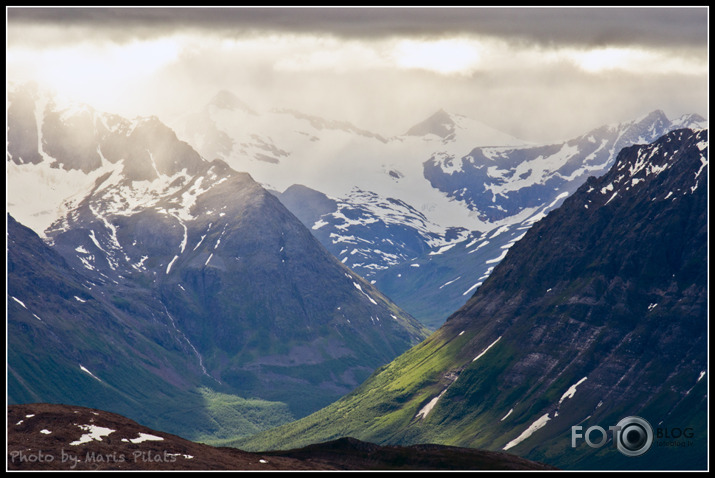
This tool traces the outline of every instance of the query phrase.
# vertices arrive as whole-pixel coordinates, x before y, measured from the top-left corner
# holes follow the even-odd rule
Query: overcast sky
[[[254,109],[291,108],[337,120],[349,120],[358,126],[388,136],[402,133],[440,108],[476,119],[527,140],[542,142],[571,138],[601,124],[629,120],[660,108],[671,118],[690,112],[708,117],[708,8],[192,8],[7,8],[7,80],[16,81],[32,80],[88,102],[97,108],[131,117],[154,114],[165,120],[200,107],[222,88],[233,92]]]

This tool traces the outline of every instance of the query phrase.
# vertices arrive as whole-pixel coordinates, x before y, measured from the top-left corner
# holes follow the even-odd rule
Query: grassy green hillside
[[[446,342],[437,331],[425,341],[378,370],[355,391],[327,407],[303,419],[283,427],[271,430],[246,440],[239,440],[227,444],[249,450],[281,449],[298,447],[321,441],[325,441],[345,436],[351,436],[365,441],[384,442],[401,437],[406,426],[415,421],[415,416],[422,407],[449,385],[450,379],[444,376],[444,370],[456,363],[466,363],[460,356],[460,350],[470,337],[464,335]]]

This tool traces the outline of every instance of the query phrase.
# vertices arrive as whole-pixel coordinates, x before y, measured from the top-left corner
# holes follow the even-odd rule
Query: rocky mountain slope
[[[28,87],[9,95],[8,209],[20,222],[8,218],[9,304],[9,368],[14,372],[8,392],[11,402],[40,401],[76,403],[121,412],[132,418],[152,416],[164,429],[194,437],[218,437],[230,426],[216,422],[216,412],[248,432],[307,414],[346,394],[378,367],[427,336],[425,328],[328,253],[293,214],[247,174],[234,171],[220,160],[208,162],[156,118],[128,120],[84,107],[69,107]],[[226,402],[259,409],[253,422],[225,407]],[[45,242],[20,225],[25,219],[41,233]],[[175,413],[157,413],[157,406],[177,405]],[[204,411],[213,417],[200,426]]]
[[[43,401],[89,405],[115,411],[160,427],[185,432],[186,418],[181,418],[184,409],[191,409],[198,422],[215,422],[202,406],[205,400],[198,391],[202,384],[199,363],[186,338],[173,327],[160,302],[155,300],[150,290],[127,282],[106,286],[71,268],[65,259],[47,245],[31,230],[7,215],[8,248],[7,355],[7,397],[9,403],[27,403]]]
[[[476,293],[430,338],[383,367],[351,395],[304,419],[250,439],[257,448],[292,446],[349,435],[378,443],[404,444],[426,442],[501,450],[571,469],[705,469],[707,453],[707,184],[708,132],[684,129],[669,133],[650,144],[623,148],[609,172],[600,178],[593,177],[518,240]],[[571,426],[609,428],[628,416],[643,416],[653,427],[654,438],[672,436],[672,430],[687,430],[692,440],[686,443],[655,439],[649,452],[637,457],[623,455],[610,438],[606,447],[592,448],[582,441],[572,448]]]

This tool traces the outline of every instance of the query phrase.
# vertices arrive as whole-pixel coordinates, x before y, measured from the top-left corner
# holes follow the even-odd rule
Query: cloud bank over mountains
[[[228,88],[257,110],[285,107],[352,123],[387,136],[401,134],[418,119],[442,108],[477,118],[518,137],[537,142],[562,140],[601,124],[623,121],[659,108],[672,117],[687,113],[707,114],[707,8],[7,8],[7,50],[8,80],[34,80],[103,109],[128,116],[157,114],[164,120],[186,109],[186,104],[203,104],[219,90]]]

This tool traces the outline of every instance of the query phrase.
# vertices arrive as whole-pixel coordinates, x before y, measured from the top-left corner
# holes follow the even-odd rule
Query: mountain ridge
[[[377,443],[402,444],[429,441],[437,443],[513,451],[522,456],[576,469],[621,468],[699,469],[704,466],[706,399],[703,377],[706,373],[707,272],[703,262],[707,254],[707,131],[676,130],[649,144],[622,149],[615,166],[602,178],[591,178],[559,207],[533,226],[510,250],[473,297],[428,339],[380,369],[351,394],[323,410],[287,426],[255,436],[242,444],[266,449],[346,434]],[[612,447],[596,450],[584,445],[572,449],[569,431],[573,424],[609,426],[630,415],[643,416],[655,427],[691,427],[700,440],[684,450],[657,444],[642,458],[625,457]]]
[[[344,124],[302,114],[272,113],[244,112],[239,108],[214,118],[202,116],[193,135],[215,142],[219,150],[203,155],[207,158],[223,157],[234,169],[248,171],[269,190],[271,178],[284,176],[286,188],[273,188],[279,197],[293,184],[305,179],[302,185],[327,197],[311,211],[307,203],[286,203],[334,256],[372,283],[430,329],[437,329],[487,277],[506,249],[536,221],[575,190],[588,174],[599,174],[614,159],[617,144],[628,145],[672,127],[692,125],[703,119],[687,115],[669,122],[662,111],[655,111],[630,122],[603,126],[559,145],[522,145],[517,148],[474,147],[480,129],[455,129],[456,136],[447,142],[437,136],[388,139],[387,143],[356,131],[360,128],[328,129]],[[176,172],[172,180],[186,181],[201,163],[196,158],[182,179],[162,142],[148,140],[155,130],[165,143],[177,134],[160,127],[150,127],[157,120],[141,119],[129,120],[60,102],[48,110],[51,100],[38,100],[40,92],[22,95],[9,92],[8,165],[8,207],[16,217],[45,237],[45,229],[67,214],[93,187],[94,181],[118,168],[130,168],[135,179],[157,178],[152,158],[159,170]],[[46,141],[41,124],[46,109],[59,118],[71,119],[74,113],[91,114],[106,140],[98,142],[84,134],[73,133],[69,125],[54,126],[56,138],[79,136],[82,156],[103,164],[85,176],[78,167],[66,171],[39,146],[28,153],[16,151],[18,130],[38,133],[23,143],[34,145]],[[225,91],[216,95],[216,102],[246,105],[237,96]],[[167,185],[156,179],[141,192],[148,198]],[[127,159],[132,166],[121,161],[121,150],[131,143],[136,143]],[[479,123],[444,111],[452,123]],[[17,164],[23,153],[37,158],[38,163]],[[240,121],[229,121],[233,113],[246,117]],[[132,194],[131,203],[143,200],[138,194]],[[242,136],[234,137],[231,128],[239,128]],[[229,156],[240,151],[240,162]],[[23,103],[31,113],[20,114]],[[44,184],[40,191],[33,190],[35,184]],[[274,174],[286,166],[286,174]],[[129,161],[135,156],[147,161]],[[483,192],[473,184],[484,184]],[[14,128],[18,122],[28,128]]]
[[[9,310],[13,352],[9,365],[15,375],[9,395],[15,400],[58,400],[81,395],[81,389],[101,388],[80,399],[87,406],[95,399],[126,414],[148,416],[162,394],[167,394],[165,402],[179,405],[177,409],[160,415],[171,431],[193,434],[223,433],[226,428],[212,417],[192,430],[203,413],[187,416],[181,402],[207,412],[227,413],[226,401],[273,410],[280,419],[303,415],[332,401],[356,386],[375,368],[426,336],[426,329],[369,284],[329,254],[294,215],[247,173],[238,173],[222,160],[207,161],[156,118],[131,121],[116,117],[116,129],[77,129],[73,114],[41,107],[44,116],[36,115],[39,102],[27,111],[13,111],[13,117],[34,117],[33,125],[50,114],[67,134],[37,136],[42,162],[16,164],[16,145],[9,149],[7,164],[27,174],[16,186],[27,185],[47,173],[57,185],[79,186],[74,196],[51,211],[57,218],[43,231],[46,240],[14,241],[9,254],[32,258],[24,248],[25,242],[38,250],[50,249],[63,257],[62,270],[74,270],[73,274],[51,272],[57,281],[80,274],[74,281],[92,294],[57,295],[65,287],[39,280],[25,291],[17,290]],[[130,338],[167,356],[142,362],[140,353],[123,363],[108,352],[113,341],[127,351],[136,350],[123,338],[105,337],[90,324],[96,339],[76,342],[72,361],[58,361],[50,369],[71,382],[82,376],[80,390],[51,390],[52,380],[29,364],[32,359],[46,365],[53,351],[60,357],[65,349],[54,340],[80,328],[92,318],[81,313],[75,322],[63,311],[94,304],[104,306],[94,312],[109,322],[132,323]],[[48,151],[68,151],[73,142],[54,144],[77,133],[100,160],[87,175],[82,165],[56,159]],[[20,200],[39,188],[36,181],[7,208],[31,217]],[[106,393],[135,375],[138,385],[112,399]],[[9,270],[8,282],[23,283],[34,267]],[[107,117],[82,109],[81,116],[97,126]],[[39,348],[29,352],[22,341],[34,336]],[[12,231],[29,231],[8,218]],[[19,302],[27,305],[44,322],[33,317]],[[272,421],[258,413],[259,426]],[[33,265],[39,271],[48,271],[46,263]],[[26,298],[31,289],[38,299]]]

